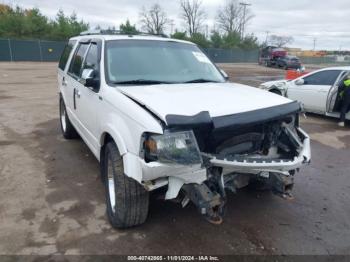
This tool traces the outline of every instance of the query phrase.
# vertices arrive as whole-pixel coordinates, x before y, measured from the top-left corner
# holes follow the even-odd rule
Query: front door
[[[79,84],[77,87],[77,100],[76,108],[77,116],[82,126],[84,134],[89,141],[90,146],[92,146],[92,150],[94,153],[98,152],[99,145],[98,134],[97,115],[97,111],[99,107],[100,100],[99,94],[99,90],[88,87],[86,87],[79,82]],[[98,83],[100,78],[99,74],[100,70],[99,64],[100,60],[100,49],[98,43],[91,42],[85,58],[83,64],[82,71],[85,69],[93,69],[95,73],[95,77]]]
[[[332,86],[333,86],[341,72],[340,70],[323,70],[307,76],[299,78],[304,80],[304,84],[300,85],[297,85],[298,79],[291,82],[288,88],[287,93],[288,98],[298,101],[302,103],[306,111],[310,112],[321,113],[323,114],[326,113],[327,105],[327,101],[328,95]]]

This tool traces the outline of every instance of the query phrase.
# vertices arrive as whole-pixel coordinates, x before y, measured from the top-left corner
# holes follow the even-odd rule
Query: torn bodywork
[[[190,200],[197,206],[200,212],[211,222],[216,224],[221,223],[226,199],[226,191],[235,192],[239,189],[251,184],[264,189],[269,189],[276,194],[288,199],[292,198],[293,179],[295,174],[301,166],[310,162],[310,140],[306,133],[300,129],[298,117],[300,106],[296,101],[287,104],[234,115],[211,118],[208,112],[202,112],[194,116],[167,116],[167,127],[170,134],[178,134],[174,139],[174,145],[170,149],[165,150],[164,142],[157,138],[144,138],[149,143],[148,148],[156,147],[156,143],[163,149],[154,154],[147,153],[145,160],[154,161],[161,159],[169,165],[176,162],[178,169],[178,174],[169,175],[167,198],[171,199],[177,196],[180,189],[184,194],[183,204]],[[180,133],[190,129],[189,133]],[[182,146],[187,150],[181,151]],[[180,140],[185,142],[181,146]]]

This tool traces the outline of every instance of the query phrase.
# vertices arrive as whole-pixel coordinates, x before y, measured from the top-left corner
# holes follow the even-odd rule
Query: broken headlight
[[[164,135],[148,135],[143,142],[144,154],[146,162],[158,161],[164,163],[173,163],[185,165],[191,165],[198,164],[202,163],[202,159],[200,153],[193,131],[189,131],[173,132],[165,131]]]

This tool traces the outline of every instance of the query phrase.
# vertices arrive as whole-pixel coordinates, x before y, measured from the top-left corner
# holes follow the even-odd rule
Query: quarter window
[[[87,50],[89,45],[87,44],[79,44],[79,45],[75,54],[73,58],[70,66],[69,73],[73,74],[74,76],[79,77],[81,76],[82,66],[85,54]]]
[[[59,68],[62,70],[66,69],[65,68],[70,55],[76,42],[76,40],[72,40],[68,42],[64,49],[60,59],[59,62]]]
[[[86,58],[84,62],[84,69],[93,69],[97,71],[98,69],[98,49],[96,44],[94,43],[93,42],[90,46],[89,50],[86,56]]]
[[[340,73],[340,71],[338,70],[329,70],[325,71],[321,71],[311,75],[304,78],[304,85],[333,85],[338,77]]]

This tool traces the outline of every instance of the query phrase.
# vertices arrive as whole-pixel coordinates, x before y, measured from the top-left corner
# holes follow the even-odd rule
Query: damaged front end
[[[302,165],[309,163],[311,158],[309,137],[299,126],[298,115],[300,111],[300,105],[296,102],[287,104],[234,115],[211,118],[208,112],[203,112],[195,116],[167,116],[167,128],[164,135],[156,135],[146,134],[143,140],[143,154],[145,161],[143,172],[150,180],[145,185],[149,190],[168,184],[166,199],[171,199],[177,197],[180,189],[183,195],[182,203],[184,207],[190,200],[196,205],[201,213],[211,222],[217,224],[221,223],[226,199],[226,191],[235,192],[239,189],[252,184],[268,189],[285,198],[292,198],[291,193],[294,175]]]

